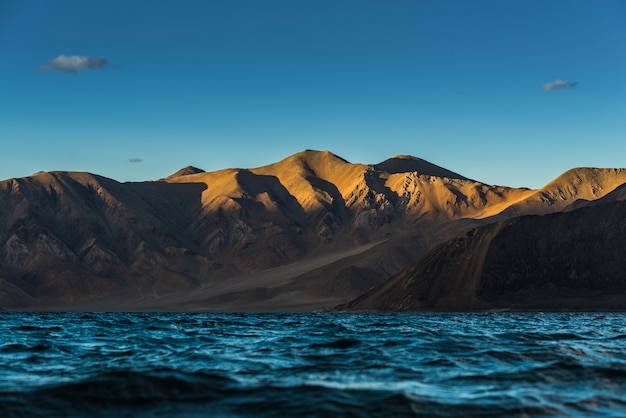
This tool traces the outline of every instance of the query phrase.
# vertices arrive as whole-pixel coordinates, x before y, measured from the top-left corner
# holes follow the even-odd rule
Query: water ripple
[[[626,349],[622,343],[626,335],[626,315],[617,313],[363,314],[286,314],[0,313],[0,416],[208,416],[250,417],[315,416],[365,417],[376,416],[554,416],[577,415],[613,416],[626,414]]]

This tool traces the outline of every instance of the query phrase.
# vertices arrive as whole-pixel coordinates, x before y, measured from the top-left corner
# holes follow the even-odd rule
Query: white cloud
[[[565,89],[573,89],[577,87],[578,83],[576,82],[572,82],[558,79],[551,82],[544,83],[541,86],[544,91],[561,91]]]
[[[76,73],[85,70],[98,70],[108,66],[106,58],[92,58],[88,56],[74,55],[59,55],[51,61],[44,64],[39,67],[39,70],[44,71],[56,71]]]

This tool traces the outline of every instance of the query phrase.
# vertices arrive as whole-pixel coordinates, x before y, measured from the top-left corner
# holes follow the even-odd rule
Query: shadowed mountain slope
[[[421,260],[379,287],[338,309],[380,311],[510,309],[626,310],[626,205],[623,186],[595,204],[573,211],[540,216],[528,216],[518,217],[470,230],[436,247]]]
[[[601,197],[626,180],[624,170],[602,169],[581,169],[554,182],[539,191],[482,184],[414,157],[395,157],[377,165],[353,164],[327,151],[307,150],[266,166],[249,169],[227,169],[208,173],[190,166],[158,182],[123,183],[86,173],[51,172],[0,182],[0,307],[14,309],[102,309],[295,310],[321,308],[350,300],[414,262],[434,246],[468,228],[517,214],[556,211]]]
[[[186,225],[200,210],[199,196],[205,185],[186,184],[178,187],[163,183],[121,184],[109,179],[85,173],[50,172],[24,178],[0,182],[0,240],[3,244],[0,254],[0,273],[9,288],[18,288],[42,304],[80,300],[120,292],[140,298],[177,288],[195,286],[197,282],[191,273],[197,269],[212,270],[215,262],[193,252],[198,247],[186,229]],[[8,299],[2,300],[3,306],[8,307],[24,299]]]

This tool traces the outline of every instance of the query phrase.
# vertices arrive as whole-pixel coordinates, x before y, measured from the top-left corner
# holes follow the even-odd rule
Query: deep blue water
[[[626,415],[626,314],[601,313],[340,314],[64,313],[0,313],[0,416],[114,416],[118,417],[165,416],[291,417],[304,416],[341,417],[400,416],[613,416]]]

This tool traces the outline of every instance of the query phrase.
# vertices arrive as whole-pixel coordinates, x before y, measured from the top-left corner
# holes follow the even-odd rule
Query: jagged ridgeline
[[[227,169],[209,173],[190,166],[156,182],[123,183],[88,173],[52,172],[0,181],[0,307],[7,309],[176,310],[309,310],[330,307],[350,300],[375,287],[418,260],[437,245],[470,228],[518,216],[570,210],[588,205],[626,182],[626,170],[581,168],[569,171],[538,191],[483,184],[415,157],[397,156],[378,164],[353,164],[327,151],[304,151],[267,166],[248,169]]]

